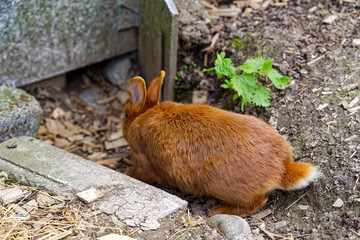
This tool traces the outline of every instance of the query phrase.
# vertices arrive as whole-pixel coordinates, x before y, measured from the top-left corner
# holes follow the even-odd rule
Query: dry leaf
[[[68,146],[69,144],[70,146],[70,142],[64,138],[56,138],[55,141],[55,146],[56,146],[60,148],[64,148]]]
[[[66,114],[64,110],[58,107],[54,109],[50,116],[55,119],[61,118],[65,116]]]
[[[107,156],[107,153],[105,152],[95,152],[90,155],[86,157],[91,160],[101,159]]]
[[[95,162],[97,163],[104,166],[108,167],[112,169],[116,169],[119,165],[119,164],[122,159],[121,157],[119,158],[106,159],[97,161]]]
[[[117,140],[112,142],[105,141],[105,149],[107,150],[116,148],[121,147],[127,146],[128,145],[127,141],[123,138],[121,138]]]
[[[38,134],[40,135],[44,135],[48,133],[48,130],[44,127],[46,126],[40,125],[38,130]]]
[[[123,137],[123,133],[122,131],[119,131],[115,132],[111,133],[111,134],[108,140],[111,141],[113,141],[118,139],[122,137]]]

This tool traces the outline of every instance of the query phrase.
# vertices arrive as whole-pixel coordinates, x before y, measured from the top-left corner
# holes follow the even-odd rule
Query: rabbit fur
[[[287,190],[306,187],[309,183],[319,176],[317,168],[309,163],[299,162],[294,162],[291,148],[284,138],[268,124],[255,117],[231,112],[205,105],[193,104],[183,104],[167,101],[159,103],[162,81],[166,72],[162,72],[152,81],[147,90],[145,82],[141,77],[134,77],[128,83],[130,102],[124,109],[126,116],[123,127],[124,136],[130,147],[134,168],[127,172],[128,175],[145,182],[167,185],[177,188],[184,192],[200,196],[212,196],[223,202],[210,210],[212,214],[232,214],[244,217],[250,215],[265,205],[268,198],[267,193],[276,188]]]

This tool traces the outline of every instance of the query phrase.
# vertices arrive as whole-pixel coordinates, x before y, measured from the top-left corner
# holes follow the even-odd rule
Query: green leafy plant
[[[247,102],[251,102],[258,106],[266,107],[270,107],[270,90],[267,89],[258,82],[258,78],[263,78],[270,79],[276,88],[280,88],[290,82],[291,78],[290,77],[281,75],[278,71],[272,68],[272,66],[274,59],[271,58],[267,60],[261,57],[249,59],[242,65],[236,67],[232,65],[232,60],[229,58],[225,58],[225,52],[221,52],[219,55],[217,52],[217,58],[215,61],[215,68],[203,69],[203,72],[213,71],[214,70],[219,78],[227,77],[221,87],[225,89],[232,89],[236,92],[233,97],[234,100],[241,98],[241,108],[243,112]]]

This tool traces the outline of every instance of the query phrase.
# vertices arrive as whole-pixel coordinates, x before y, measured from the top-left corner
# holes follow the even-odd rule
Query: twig
[[[16,222],[9,231],[4,237],[2,240],[8,239],[7,238],[18,224],[20,222]]]
[[[284,209],[287,210],[295,204],[305,196],[308,192],[309,191],[306,192],[299,198],[291,204],[286,208]]]
[[[360,237],[360,234],[354,230],[350,228],[349,230],[355,234]]]

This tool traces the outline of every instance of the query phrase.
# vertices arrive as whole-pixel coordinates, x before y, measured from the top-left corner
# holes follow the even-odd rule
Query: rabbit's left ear
[[[147,92],[146,98],[146,102],[147,106],[151,107],[159,104],[160,95],[162,83],[163,83],[163,79],[165,75],[165,71],[161,71],[152,81],[148,87]]]
[[[130,98],[130,110],[135,112],[139,112],[143,107],[145,103],[146,89],[146,85],[144,79],[140,77],[133,77],[128,83],[128,90]]]

